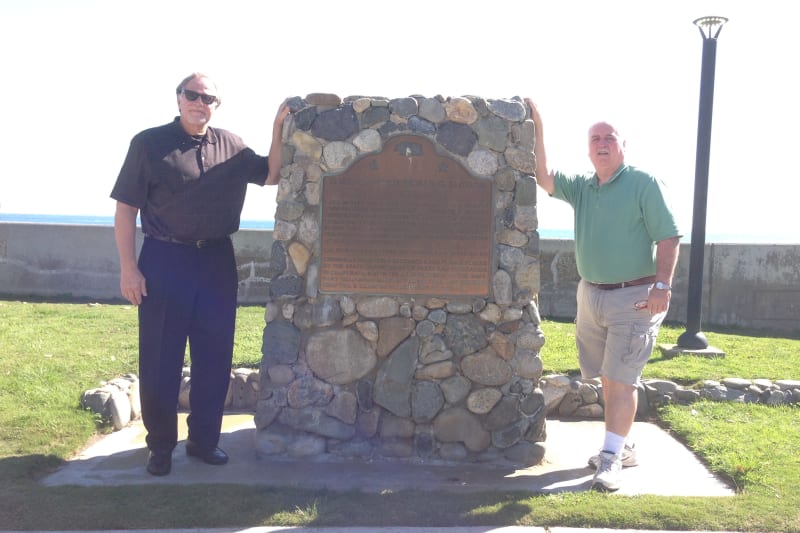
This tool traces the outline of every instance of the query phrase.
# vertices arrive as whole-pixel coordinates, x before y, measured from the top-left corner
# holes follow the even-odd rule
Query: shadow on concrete
[[[45,486],[74,485],[93,486],[196,484],[231,484],[382,493],[409,490],[464,492],[522,491],[543,494],[584,491],[590,488],[593,472],[585,463],[603,441],[603,421],[585,420],[581,421],[547,420],[546,458],[540,465],[524,468],[484,464],[378,458],[358,461],[329,457],[323,459],[259,457],[255,448],[255,430],[252,413],[225,415],[220,446],[230,454],[230,462],[224,466],[207,465],[185,454],[183,439],[174,451],[172,473],[167,477],[153,477],[144,468],[147,455],[144,442],[145,432],[140,420],[95,442],[57,471],[41,480]],[[668,496],[731,496],[735,491],[714,475],[682,444],[656,425],[645,422],[635,422],[632,435],[636,440],[640,466],[623,470],[623,486],[617,494],[632,495],[650,494]],[[181,415],[179,438],[185,439],[185,415]]]

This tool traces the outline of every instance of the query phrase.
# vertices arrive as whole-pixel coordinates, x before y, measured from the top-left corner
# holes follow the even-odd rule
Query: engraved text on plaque
[[[390,138],[381,153],[362,158],[342,174],[324,177],[322,197],[320,288],[324,292],[336,292],[456,296],[488,296],[492,265],[493,219],[492,180],[472,177],[458,161],[438,154],[432,142],[423,137],[404,135]]]

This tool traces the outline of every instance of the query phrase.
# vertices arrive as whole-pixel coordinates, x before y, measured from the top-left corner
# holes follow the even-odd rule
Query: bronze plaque
[[[360,159],[342,174],[324,177],[322,188],[320,290],[326,292],[425,295],[436,296],[488,296],[491,273],[493,237],[492,180],[472,177],[458,161],[438,154],[432,142],[423,137],[403,135],[391,138],[380,153]]]

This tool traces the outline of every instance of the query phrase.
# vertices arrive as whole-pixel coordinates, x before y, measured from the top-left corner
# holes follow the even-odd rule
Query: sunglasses
[[[217,97],[213,95],[205,94],[186,89],[181,89],[180,94],[183,94],[186,99],[190,101],[194,101],[198,99],[198,97],[201,98],[202,102],[207,105],[211,105],[218,101]]]

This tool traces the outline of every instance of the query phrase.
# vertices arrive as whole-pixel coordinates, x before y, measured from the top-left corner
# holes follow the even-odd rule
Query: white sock
[[[615,454],[619,454],[622,450],[625,443],[626,437],[613,433],[609,431],[605,431],[605,438],[603,446],[603,451]]]

